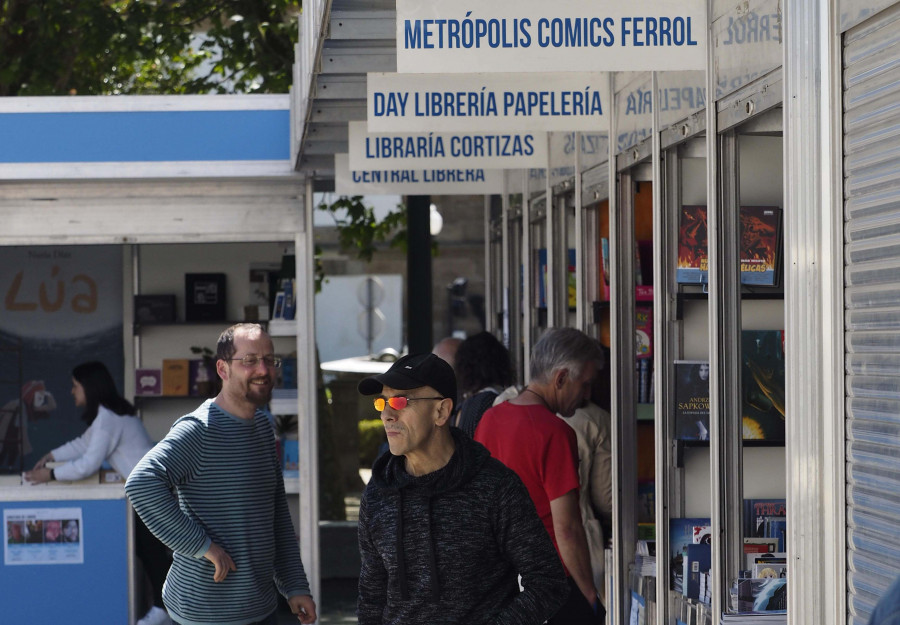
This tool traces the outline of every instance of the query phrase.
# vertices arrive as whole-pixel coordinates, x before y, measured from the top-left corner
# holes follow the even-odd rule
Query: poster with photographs
[[[83,537],[83,517],[81,508],[8,508],[3,510],[4,552],[4,565],[83,564],[84,560]]]

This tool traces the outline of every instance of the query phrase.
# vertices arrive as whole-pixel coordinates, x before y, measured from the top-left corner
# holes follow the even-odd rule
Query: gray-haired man
[[[548,533],[557,549],[568,576],[571,590],[568,601],[548,623],[571,625],[601,623],[605,613],[593,580],[589,551],[579,507],[579,478],[576,434],[570,426],[555,415],[571,416],[590,395],[591,381],[603,356],[597,343],[582,332],[569,328],[555,328],[547,331],[534,346],[531,359],[531,381],[517,397],[493,407],[485,413],[475,433],[475,440],[483,444],[498,459],[516,472],[525,484]]]

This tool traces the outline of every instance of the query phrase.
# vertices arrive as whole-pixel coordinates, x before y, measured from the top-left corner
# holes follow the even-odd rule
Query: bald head
[[[461,339],[453,337],[446,337],[437,343],[431,352],[451,365],[451,367],[455,367],[455,358],[457,350],[462,341]]]

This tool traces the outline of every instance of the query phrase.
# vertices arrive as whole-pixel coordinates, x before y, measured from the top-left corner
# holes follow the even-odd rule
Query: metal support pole
[[[430,196],[407,196],[407,219],[408,237],[407,260],[407,300],[408,304],[407,325],[407,333],[409,353],[426,353],[431,351],[433,347],[432,271],[430,221]]]

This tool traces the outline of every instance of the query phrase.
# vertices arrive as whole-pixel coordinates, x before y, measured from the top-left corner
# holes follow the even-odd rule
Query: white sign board
[[[546,132],[470,132],[448,133],[429,132],[417,133],[403,132],[372,134],[367,132],[366,122],[350,121],[349,125],[348,146],[351,168],[358,170],[394,168],[475,168],[494,169],[535,167],[547,164],[548,142]]]
[[[315,296],[316,315],[318,319],[333,319],[336,311],[341,311],[341,323],[316,323],[316,343],[321,361],[325,362],[377,353],[389,347],[399,352],[403,349],[403,280],[401,275],[382,274],[378,275],[359,275],[329,276]]]
[[[501,72],[572,72],[693,70],[707,68],[706,45],[707,35],[706,0],[631,0],[627,2],[587,0],[510,0],[465,4],[449,0],[397,0],[397,72],[402,73],[431,73],[437,68],[446,73]]]
[[[609,104],[608,73],[561,73],[515,74],[417,74],[369,73],[367,79],[368,128],[370,132],[525,131],[553,131],[598,130],[608,123],[604,113]]]
[[[418,170],[408,169],[350,170],[348,154],[335,154],[335,192],[340,195],[478,195],[499,194],[503,192],[503,170],[497,169],[469,168],[453,169],[442,168]]]

